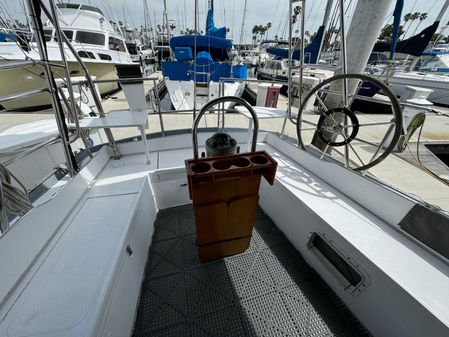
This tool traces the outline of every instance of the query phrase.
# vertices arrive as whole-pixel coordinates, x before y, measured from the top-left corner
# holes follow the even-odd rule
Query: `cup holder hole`
[[[246,158],[242,158],[244,157],[240,158],[236,158],[232,163],[232,165],[243,168],[244,167],[246,167],[250,165],[250,161]]]
[[[192,171],[196,173],[204,173],[208,172],[211,168],[211,166],[207,163],[195,163],[191,168]]]
[[[212,164],[212,165],[214,169],[219,170],[226,170],[230,168],[231,166],[231,162],[229,161],[217,161]]]
[[[253,157],[252,156],[251,160],[254,164],[263,165],[263,164],[267,164],[268,162],[268,158],[264,156],[258,155]]]

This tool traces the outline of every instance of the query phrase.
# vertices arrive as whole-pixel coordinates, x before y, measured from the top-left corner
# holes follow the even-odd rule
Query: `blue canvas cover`
[[[196,69],[197,73],[196,80],[200,83],[205,83],[209,81],[218,82],[222,78],[227,78],[231,77],[245,79],[247,78],[247,65],[236,65],[232,66],[226,63],[211,63],[213,64],[197,65]],[[163,76],[176,81],[187,81],[194,80],[194,62],[167,61],[161,62]]]
[[[192,47],[176,47],[174,48],[175,58],[179,61],[188,61],[193,59]]]
[[[188,35],[172,37],[170,40],[170,46],[175,53],[176,61],[162,61],[161,63],[163,76],[176,81],[194,81],[195,63],[196,65],[196,81],[202,83],[206,83],[210,81],[217,82],[222,78],[226,78],[233,77],[247,79],[247,65],[230,65],[228,52],[232,47],[232,41],[225,38],[226,36],[226,28],[217,28],[214,26],[213,7],[213,1],[211,1],[211,6],[209,10],[206,25],[206,35]],[[189,59],[188,48],[193,53]]]
[[[198,53],[196,58],[197,64],[198,65],[209,65],[213,63],[213,61],[212,57],[209,52],[203,51],[199,53]]]
[[[214,5],[212,4],[214,4],[213,0],[211,0],[211,5],[208,11],[206,22],[206,35],[211,36],[213,36],[225,39],[226,37],[226,27],[216,28],[214,22],[214,8],[213,10]]]
[[[229,59],[228,52],[232,47],[232,42],[231,40],[210,36],[200,35],[196,35],[196,47],[197,53],[204,51],[209,52],[215,61],[220,60],[220,61]],[[178,47],[188,47],[192,48],[193,54],[195,53],[194,48],[194,43],[195,35],[185,35],[183,36],[178,36],[170,38],[170,46],[173,50]],[[194,54],[193,57],[197,57]]]
[[[307,47],[304,48],[304,52],[306,56],[304,61],[311,64],[316,63],[319,53],[320,46],[324,36],[324,26],[320,26],[314,38]],[[267,48],[267,52],[278,57],[279,58],[284,59],[288,58],[288,49],[284,48]],[[295,50],[292,54],[292,60],[300,60],[300,50]]]
[[[0,32],[0,42],[14,42],[18,39],[17,38],[15,34],[12,34]]]

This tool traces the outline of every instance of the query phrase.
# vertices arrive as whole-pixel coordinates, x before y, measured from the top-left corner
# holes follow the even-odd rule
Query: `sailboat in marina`
[[[214,0],[209,2],[206,26],[206,35],[195,34],[172,37],[169,44],[173,54],[173,59],[161,61],[162,71],[171,101],[175,109],[179,111],[191,111],[194,107],[199,109],[212,99],[220,96],[220,78],[236,78],[236,81],[224,81],[223,86],[224,96],[239,96],[243,93],[244,87],[243,81],[247,78],[247,65],[239,62],[238,54],[233,48],[232,41],[226,38],[226,27],[216,28],[214,24]]]
[[[367,75],[361,75],[392,0],[359,0],[346,36],[343,0],[340,0],[341,34],[358,48],[346,54],[346,42],[342,40],[342,74],[329,78],[313,88],[308,98],[322,107],[319,117],[301,108],[296,119],[285,119],[291,133],[277,132],[277,125],[265,127],[259,109],[237,96],[219,96],[207,102],[198,110],[193,122],[191,114],[149,114],[139,64],[117,65],[116,70],[129,108],[104,112],[116,99],[103,104],[94,94],[98,116],[80,118],[59,94],[46,54],[44,29],[40,24],[41,9],[57,20],[55,0],[48,0],[50,12],[42,0],[25,0],[47,82],[59,136],[28,148],[0,163],[0,336],[16,337],[241,336],[315,336],[444,337],[449,335],[449,216],[447,212],[381,180],[374,173],[381,170],[400,177],[414,170],[414,177],[447,201],[447,186],[390,154],[399,139],[403,124],[401,105],[384,83],[376,82],[389,96],[391,113],[374,120],[352,109],[353,88],[344,83],[361,84]],[[93,146],[83,141],[92,129],[104,131],[106,142]],[[56,162],[43,177],[34,176],[48,159]],[[138,130],[119,139],[118,128]],[[190,55],[181,43],[178,57]],[[35,177],[32,190],[22,181]],[[84,72],[86,85],[94,87],[88,73]],[[57,156],[44,155],[51,145]],[[317,103],[313,93],[326,92]],[[224,104],[235,113],[219,112]],[[81,152],[73,150],[78,142],[85,146]],[[71,88],[70,74],[66,72],[67,88]],[[363,33],[364,40],[357,40],[355,33]],[[214,122],[203,128],[204,119]],[[387,130],[385,134],[376,131],[380,127]],[[374,18],[366,23],[367,14]],[[8,68],[19,66],[13,61]],[[290,0],[289,7],[299,2]]]
[[[446,12],[449,5],[449,1],[446,0],[433,24],[427,27],[417,34],[407,39],[397,42],[396,46],[391,49],[392,43],[378,42],[374,47],[374,52],[385,52],[389,51],[392,54],[397,53],[414,56],[415,58],[410,65],[406,66],[408,69],[387,68],[384,66],[375,66],[367,68],[370,75],[387,81],[394,92],[399,97],[405,94],[407,86],[414,86],[432,90],[432,92],[428,98],[432,103],[449,106],[449,78],[441,74],[425,71],[425,69],[416,71],[414,68],[418,60],[418,57],[422,55],[440,24],[443,16]],[[367,91],[376,92],[376,88],[366,89]],[[397,37],[392,38],[397,40]],[[397,24],[399,26],[400,20]]]

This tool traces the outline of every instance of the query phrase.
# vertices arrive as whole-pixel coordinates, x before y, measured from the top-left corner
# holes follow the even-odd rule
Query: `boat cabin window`
[[[126,45],[129,53],[132,55],[136,55],[138,54],[138,50],[136,44],[132,43],[127,43]]]
[[[105,60],[110,61],[112,60],[112,57],[110,55],[101,53],[98,53],[99,56],[101,60]]]
[[[126,48],[123,41],[119,39],[113,37],[109,37],[109,49],[118,51],[122,52],[126,52]]]
[[[72,41],[73,37],[73,34],[74,32],[70,30],[63,30],[64,33],[69,40],[70,41]],[[57,36],[55,33],[54,39],[55,41],[59,40],[57,38]]]
[[[276,63],[276,70],[282,70],[283,68],[281,63]]]
[[[268,64],[268,68],[270,69],[274,69],[275,68],[275,64],[273,62],[269,62]]]
[[[93,53],[88,51],[78,51],[78,55],[82,58],[95,59],[95,57]]]
[[[77,31],[76,36],[76,41],[87,44],[99,45],[103,46],[105,43],[105,35],[100,33],[96,33],[83,31]]]

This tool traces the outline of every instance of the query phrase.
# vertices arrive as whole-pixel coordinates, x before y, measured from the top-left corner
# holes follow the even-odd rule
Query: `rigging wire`
[[[319,12],[320,12],[321,8],[321,7],[323,3],[324,2],[320,1],[314,16],[313,19],[312,23],[316,22],[317,17]]]
[[[233,7],[232,23],[232,36],[234,40],[235,37],[235,19],[234,21],[235,15],[235,0],[233,0],[233,5],[232,9]]]
[[[279,21],[278,27],[276,31],[276,34],[279,38],[279,33],[281,25],[283,22],[283,18],[288,17],[288,10],[287,12],[284,16],[284,14],[286,7],[288,1],[284,1],[284,5],[283,8],[280,13],[281,13],[281,17]]]
[[[130,12],[126,4],[126,2],[123,2],[126,10],[127,10],[129,17],[130,15],[131,21],[131,22],[134,28],[136,28],[136,26],[133,20],[133,17]]]
[[[280,5],[280,1],[282,0],[278,0],[275,10],[272,20],[272,22],[273,26],[276,21],[277,16],[279,12]]]

